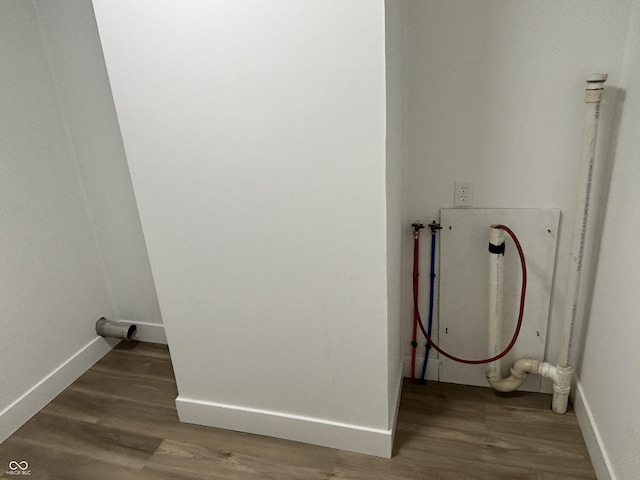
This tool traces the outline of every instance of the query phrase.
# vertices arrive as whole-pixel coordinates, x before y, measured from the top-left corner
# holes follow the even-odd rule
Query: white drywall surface
[[[0,91],[3,99],[0,114],[0,265],[0,330],[0,441],[63,389],[73,377],[64,379],[52,386],[25,409],[16,402],[61,366],[88,347],[96,338],[94,323],[100,316],[112,316],[114,312],[108,293],[105,275],[82,184],[58,100],[33,2],[1,1],[0,6]],[[95,356],[82,362],[85,367],[100,358]],[[97,354],[104,354],[110,347],[106,345]]]
[[[94,329],[95,321],[102,316],[144,322],[137,338],[166,343],[153,282],[91,4],[89,0],[52,2],[36,0],[20,2],[0,1],[2,64],[0,85],[4,100],[0,114],[1,200],[0,270],[2,331],[0,360],[3,390],[0,394],[0,441],[13,432],[117,343],[97,336]]]
[[[307,417],[377,429],[389,429],[386,204],[384,3],[361,1],[190,2],[120,1],[93,2],[175,370],[181,399]]]
[[[387,247],[388,297],[389,401],[393,406],[398,392],[397,384],[402,381],[402,349],[401,345],[402,323],[402,297],[401,293],[402,281],[402,238],[405,209],[406,161],[406,68],[406,19],[408,2],[404,0],[385,0],[386,73],[387,125],[386,144],[387,166],[386,174],[387,190]],[[390,407],[390,415],[395,415],[395,409]]]
[[[479,208],[560,208],[561,217],[556,274],[551,299],[551,312],[546,359],[554,364],[559,347],[569,246],[579,163],[583,110],[583,91],[587,75],[598,72],[609,72],[608,86],[618,86],[631,2],[589,0],[578,2],[559,2],[551,1],[521,2],[452,0],[447,2],[412,1],[408,18],[408,151],[407,222],[405,233],[404,278],[411,278],[411,221],[437,219],[439,209],[453,206],[453,188],[455,180],[472,181],[474,190],[473,206]],[[405,359],[410,353],[412,302],[410,288],[404,288],[403,340]],[[613,106],[608,92],[603,105],[602,139],[607,138]],[[421,305],[423,312],[427,307],[427,282],[422,282]],[[428,269],[428,256],[423,254],[422,272]],[[594,185],[593,198],[599,198],[600,185]],[[585,278],[592,275],[591,265],[585,265]],[[589,243],[585,254],[589,257],[592,248]],[[596,211],[600,202],[594,199],[593,207]],[[590,282],[582,278],[585,289]],[[606,150],[606,140],[599,145]],[[599,155],[599,163],[607,156]],[[581,324],[575,333],[580,336]],[[596,176],[601,166],[596,164]]]
[[[582,400],[589,408],[599,445],[588,445],[593,448],[601,448],[606,464],[606,472],[612,479],[623,480],[640,478],[640,386],[636,369],[640,362],[640,349],[637,342],[640,337],[640,277],[638,273],[640,258],[637,247],[640,236],[638,217],[640,210],[640,174],[638,125],[640,125],[640,56],[640,2],[636,2],[626,51],[625,64],[620,84],[624,92],[619,137],[617,138],[610,189],[602,238],[602,244],[591,310],[582,358],[578,365],[577,375],[581,384]],[[602,471],[602,478],[607,478]]]
[[[60,106],[63,110],[69,137],[81,176],[108,278],[110,291],[116,311],[116,319],[153,324],[162,324],[160,312],[137,208],[112,97],[92,6],[90,0],[60,1],[35,0],[59,98]]]

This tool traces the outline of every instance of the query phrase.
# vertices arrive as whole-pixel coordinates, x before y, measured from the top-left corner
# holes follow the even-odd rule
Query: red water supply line
[[[417,324],[430,345],[438,352],[444,356],[459,363],[472,364],[486,364],[500,359],[506,355],[512,349],[516,342],[522,325],[525,302],[527,279],[527,271],[525,257],[520,243],[514,232],[509,228],[504,225],[495,225],[494,228],[498,228],[506,231],[513,240],[517,249],[520,259],[522,270],[522,279],[519,311],[517,324],[511,340],[507,347],[500,353],[493,357],[484,359],[472,360],[457,357],[441,349],[429,336],[423,324],[419,313],[417,289],[418,285],[417,278],[417,266],[419,262],[419,252],[417,244],[419,239],[419,230],[416,234],[416,228],[414,223],[414,275],[413,280],[414,290],[414,329],[412,345],[416,344],[416,339],[417,335],[416,328]],[[415,369],[415,347],[414,345],[412,357],[412,371],[411,380],[414,381]]]
[[[414,223],[412,226],[414,230],[414,250],[413,273],[413,295],[414,301],[413,324],[412,343],[411,341],[412,350],[411,373],[411,382],[415,383],[415,370],[417,342],[417,328],[419,323],[424,332],[421,322],[418,306],[419,282],[419,243],[420,229],[424,228],[424,224]]]

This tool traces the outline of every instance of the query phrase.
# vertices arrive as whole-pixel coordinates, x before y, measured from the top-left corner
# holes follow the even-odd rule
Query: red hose
[[[468,364],[481,364],[490,363],[504,357],[513,347],[517,340],[522,324],[525,303],[525,299],[527,280],[527,272],[524,254],[520,243],[513,231],[504,225],[496,225],[493,227],[505,230],[513,240],[515,244],[520,258],[522,269],[522,281],[518,319],[516,328],[509,344],[502,352],[495,356],[490,358],[475,360],[470,360],[457,357],[446,352],[433,342],[422,323],[418,308],[415,271],[416,267],[416,259],[414,255],[414,343],[415,341],[415,323],[417,323],[428,342],[437,352],[448,358],[457,362]],[[414,376],[414,370],[412,366],[412,380]]]
[[[413,285],[414,307],[413,321],[412,350],[411,373],[411,382],[415,383],[415,367],[416,359],[417,337],[417,327],[419,322],[423,331],[425,331],[421,324],[420,315],[418,309],[419,271],[419,230],[418,233],[414,233],[414,252],[413,275]]]

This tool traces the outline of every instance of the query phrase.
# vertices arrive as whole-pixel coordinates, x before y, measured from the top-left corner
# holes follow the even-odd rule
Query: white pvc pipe
[[[552,409],[555,413],[564,414],[567,410],[572,378],[573,369],[570,363],[572,339],[575,325],[585,242],[596,148],[596,144],[603,87],[607,74],[596,74],[588,77],[585,95],[586,108],[582,139],[580,174],[581,181],[579,187],[570,252],[570,267],[566,290],[563,331],[557,366],[534,359],[519,359],[511,369],[511,375],[506,378],[501,378],[499,361],[489,364],[487,368],[487,379],[493,388],[502,392],[509,392],[518,388],[530,372],[553,380],[553,392]],[[490,297],[489,316],[489,351],[491,357],[497,354],[501,338],[502,294],[502,255],[493,253],[490,256],[490,266],[489,293]],[[500,242],[496,229],[492,227],[490,234],[490,243]]]
[[[489,264],[489,297],[488,330],[489,356],[493,357],[500,353],[502,340],[502,325],[504,270],[504,259],[505,231],[495,226],[490,226],[489,249],[490,253]],[[487,364],[486,375],[489,384],[496,390],[502,392],[510,392],[516,390],[524,381],[530,373],[550,375],[554,367],[541,361],[533,359],[519,359],[510,370],[512,374],[506,378],[502,378],[501,371],[501,359]]]
[[[584,250],[594,168],[598,127],[600,116],[600,106],[604,84],[607,78],[607,74],[596,74],[588,77],[585,95],[585,115],[583,129],[578,192],[574,216],[574,223],[570,251],[569,268],[566,291],[562,338],[558,356],[557,366],[563,377],[567,377],[562,386],[554,384],[553,408],[554,412],[562,414],[566,413],[573,369],[571,365],[571,357],[572,343],[577,314]]]
[[[596,143],[600,111],[600,105],[604,83],[607,78],[607,74],[594,74],[587,79],[587,87],[585,93],[585,115],[583,129],[578,192],[574,215],[573,231],[570,249],[569,268],[566,290],[563,331],[561,344],[558,357],[558,366],[565,368],[570,366],[572,339],[576,320],[578,296],[580,285],[587,224],[596,148]]]
[[[503,271],[504,257],[503,248],[505,241],[505,231],[494,226],[490,226],[489,285],[488,337],[489,352],[489,358],[493,357],[500,353],[501,349],[502,333],[503,287],[504,279]],[[497,360],[488,364],[486,370],[486,376],[489,383],[496,382],[501,379],[501,360]]]
[[[510,392],[518,389],[527,377],[529,373],[538,373],[539,367],[543,362],[533,359],[520,359],[516,361],[511,369],[511,375],[505,379],[500,377],[488,379],[491,386],[496,390],[502,392]]]
[[[568,398],[570,392],[571,370],[554,366],[546,362],[534,359],[518,359],[510,369],[511,376],[502,379],[501,372],[501,359],[487,364],[486,375],[489,384],[496,390],[502,392],[510,392],[519,388],[530,373],[539,374],[552,380],[554,393],[552,408],[555,413],[566,413]],[[504,256],[505,234],[503,229],[491,225],[489,244],[490,259],[489,268],[489,295],[488,332],[489,356],[494,357],[501,351],[502,333],[503,292],[504,274]]]

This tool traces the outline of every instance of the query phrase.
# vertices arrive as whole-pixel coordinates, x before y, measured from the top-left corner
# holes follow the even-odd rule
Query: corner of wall
[[[575,414],[588,450],[591,461],[597,476],[598,480],[616,480],[604,443],[597,425],[594,418],[589,404],[579,379],[576,380],[576,388],[572,394]]]
[[[137,328],[136,333],[133,340],[168,345],[164,325],[154,323],[125,320],[118,320],[122,323],[131,325],[135,324]]]
[[[39,411],[43,408],[112,349],[117,344],[118,340],[96,337],[80,349],[73,355],[39,381],[31,388],[7,407],[0,412],[0,444],[4,441]]]

